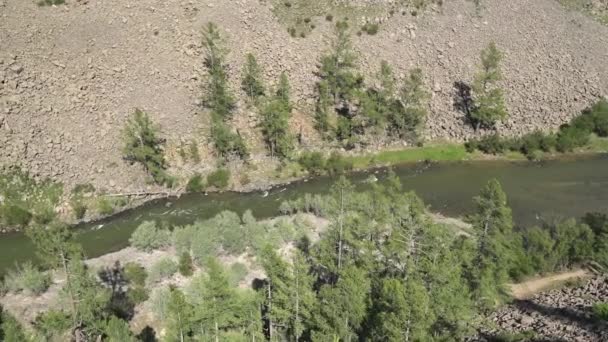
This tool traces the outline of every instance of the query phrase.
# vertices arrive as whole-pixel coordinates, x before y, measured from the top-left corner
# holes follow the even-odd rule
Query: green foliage
[[[302,165],[302,167],[312,174],[317,175],[321,174],[325,168],[325,158],[321,152],[313,152],[309,153],[305,153],[301,155],[298,162]]]
[[[608,303],[597,303],[593,305],[592,309],[594,314],[597,318],[601,320],[608,321]]]
[[[97,210],[100,215],[105,216],[112,215],[114,212],[114,208],[112,204],[108,198],[103,196],[98,198],[97,203]]]
[[[234,155],[240,158],[246,158],[248,154],[246,146],[240,134],[232,132],[232,131],[225,122],[231,118],[234,109],[236,105],[236,101],[228,86],[228,79],[225,62],[227,52],[218,28],[214,23],[210,22],[205,26],[203,33],[203,46],[205,50],[205,65],[209,74],[208,83],[206,86],[206,94],[203,99],[204,106],[210,110],[212,122],[211,127],[211,139],[216,147],[216,151],[219,157],[225,160]]]
[[[125,279],[131,284],[137,286],[145,286],[146,280],[148,275],[144,267],[137,263],[133,262],[128,262],[124,267],[123,271]]]
[[[72,323],[69,315],[62,311],[49,310],[38,315],[33,324],[37,332],[49,341],[59,340],[64,337],[66,332],[70,327]]]
[[[65,4],[65,0],[41,0],[36,3],[39,7],[50,6],[56,6],[60,5]]]
[[[205,186],[205,184],[204,179],[200,173],[195,173],[189,180],[186,186],[186,191],[189,192],[200,192],[204,190]]]
[[[502,79],[500,64],[503,58],[502,54],[494,42],[492,42],[482,51],[481,56],[482,67],[480,72],[476,76],[472,88],[475,102],[475,106],[470,114],[470,118],[477,130],[481,127],[493,127],[496,122],[503,120],[507,117],[507,113],[502,89],[496,83]]]
[[[193,261],[191,256],[189,252],[185,252],[180,255],[179,264],[178,269],[179,267],[179,273],[183,276],[188,277],[192,276],[194,270]]]
[[[136,228],[129,240],[131,245],[138,249],[146,252],[150,252],[155,249],[159,249],[165,247],[169,244],[169,232],[165,229],[157,227],[156,223],[153,221],[145,221]]]
[[[167,287],[158,287],[153,290],[151,295],[150,302],[150,306],[156,318],[163,322],[167,319],[169,299],[171,294],[171,290]]]
[[[254,55],[249,52],[246,56],[246,61],[243,70],[242,74],[243,74],[241,86],[244,92],[252,99],[257,99],[265,94],[265,87],[263,83],[262,75],[262,71]]]
[[[341,175],[353,169],[353,164],[352,160],[348,159],[337,153],[333,152],[327,160],[325,164],[325,168],[327,172],[331,175]]]
[[[157,261],[150,269],[148,277],[148,281],[151,283],[155,283],[172,276],[178,271],[178,266],[176,262],[172,259],[168,257],[164,257]]]
[[[288,79],[286,73],[282,72],[279,83],[274,96],[268,99],[261,109],[261,126],[267,146],[272,157],[277,156],[281,158],[285,158],[289,157],[293,148],[293,137],[289,131],[289,120],[292,108],[290,101],[290,88]]]
[[[18,292],[23,292],[28,295],[39,295],[45,292],[51,284],[51,278],[49,274],[45,272],[42,272],[30,262],[25,263],[17,266],[15,270],[9,270],[5,278],[5,285],[8,290],[15,293]]]
[[[131,303],[136,304],[134,305],[140,304],[144,302],[149,299],[148,291],[145,287],[141,286],[138,286],[140,285],[129,288],[127,292],[127,297]]]
[[[55,218],[55,209],[58,205],[63,192],[63,186],[48,179],[44,180],[36,180],[27,173],[15,168],[10,168],[6,169],[0,169],[0,213],[0,225],[10,228],[23,228],[29,225],[32,220],[40,224],[47,224]]]
[[[362,27],[361,30],[369,35],[376,35],[379,29],[379,24],[375,23],[366,22]]]
[[[0,341],[13,342],[17,342],[28,341],[28,339],[21,324],[11,315],[7,312],[3,310],[2,306],[0,306]]]
[[[391,113],[390,118],[395,134],[401,139],[408,139],[416,141],[419,135],[421,127],[424,123],[428,114],[427,108],[430,97],[429,93],[424,88],[422,69],[413,69],[405,80],[397,101],[391,104]]]
[[[229,281],[230,285],[234,287],[238,286],[241,281],[245,278],[249,271],[246,265],[242,263],[238,262],[236,262],[230,266],[229,273]]]
[[[124,146],[123,151],[124,159],[132,163],[139,162],[152,177],[157,184],[165,185],[170,187],[174,184],[174,179],[165,172],[166,165],[163,146],[165,141],[158,136],[160,133],[159,128],[153,123],[148,114],[137,108],[132,117],[128,120],[123,132],[123,136]]]
[[[129,327],[129,323],[123,320],[116,317],[117,316],[112,316],[106,323],[104,329],[104,333],[107,335],[104,341],[113,342],[132,342],[136,341]]]
[[[218,169],[207,176],[207,184],[214,187],[218,189],[224,189],[228,186],[231,174],[229,170],[225,169],[221,168],[223,169]]]

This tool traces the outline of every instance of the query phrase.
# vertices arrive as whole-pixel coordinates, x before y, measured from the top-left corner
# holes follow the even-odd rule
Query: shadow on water
[[[601,155],[573,160],[559,160],[540,163],[497,161],[487,161],[409,164],[393,168],[406,190],[415,191],[433,211],[450,216],[463,216],[471,211],[473,198],[488,180],[496,178],[501,182],[509,198],[515,221],[522,226],[529,226],[537,223],[539,219],[550,216],[569,217],[579,217],[589,211],[605,212],[608,201],[608,156]],[[197,220],[209,218],[224,210],[230,210],[241,214],[249,209],[258,218],[267,218],[278,214],[278,208],[283,201],[296,199],[305,194],[327,194],[336,178],[320,177],[312,179],[298,181],[288,185],[278,186],[266,192],[238,193],[232,192],[205,194],[187,194],[180,197],[155,200],[137,208],[123,212],[106,219],[77,226],[77,237],[90,258],[125,248],[132,231],[143,221],[154,220],[170,226],[189,224]],[[0,236],[0,274],[17,262],[32,260],[34,255],[33,246],[22,233],[10,233]],[[381,182],[386,178],[387,170],[378,169],[365,172],[358,172],[348,175],[352,182],[360,189],[371,186],[369,180]]]

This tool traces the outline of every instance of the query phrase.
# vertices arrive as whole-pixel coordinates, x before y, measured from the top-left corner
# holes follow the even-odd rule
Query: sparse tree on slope
[[[265,94],[265,87],[263,83],[261,68],[260,68],[254,55],[249,52],[246,56],[246,62],[243,69],[242,88],[249,97],[253,100],[257,99]]]
[[[496,83],[502,79],[500,64],[503,58],[502,54],[494,42],[492,42],[481,53],[482,70],[476,76],[472,88],[474,96],[475,106],[471,112],[471,119],[477,131],[481,127],[493,127],[495,123],[506,118],[508,114],[506,109],[503,91]]]
[[[291,115],[291,107],[289,95],[290,91],[289,83],[286,74],[282,72],[278,87],[274,96],[265,103],[261,110],[261,115],[262,119],[261,126],[266,142],[270,151],[271,156],[277,156],[284,158],[289,156],[293,148],[293,137],[289,131],[289,119]]]

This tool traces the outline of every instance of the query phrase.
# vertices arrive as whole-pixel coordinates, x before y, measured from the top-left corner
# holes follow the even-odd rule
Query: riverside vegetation
[[[468,219],[472,226],[466,229],[434,223],[421,200],[414,193],[405,193],[394,174],[384,184],[374,184],[370,190],[358,193],[345,178],[338,179],[329,196],[316,196],[282,204],[281,211],[296,216],[270,221],[258,221],[248,212],[241,217],[231,212],[224,212],[211,219],[182,227],[164,227],[151,222],[144,223],[132,234],[131,245],[147,254],[159,249],[171,252],[146,269],[132,261],[109,269],[91,270],[84,265],[82,252],[65,225],[29,227],[28,232],[46,266],[65,275],[58,306],[41,313],[26,330],[3,311],[0,335],[9,341],[68,339],[116,341],[136,341],[155,336],[163,341],[232,340],[238,341],[269,340],[318,341],[363,339],[389,341],[445,341],[462,340],[487,324],[484,317],[509,301],[507,282],[540,273],[566,269],[591,262],[600,270],[608,266],[608,216],[601,214],[590,214],[578,220],[549,221],[540,226],[520,230],[514,228],[506,196],[497,181],[490,181],[474,200],[476,209]],[[23,284],[5,288],[10,292],[30,291],[31,295],[42,292],[40,285],[48,286],[48,281],[14,281],[18,279],[45,279],[31,274],[42,271],[25,265],[10,276],[10,283]],[[155,316],[155,325],[135,335],[129,328],[134,306],[143,304]],[[230,268],[223,261],[237,256],[249,260],[263,270],[252,283],[242,283],[249,267],[235,262]],[[126,281],[124,286],[112,287],[107,283],[107,273]],[[605,303],[597,303],[592,310],[598,318],[605,317]],[[311,212],[329,222],[325,225],[316,224],[304,215]]]

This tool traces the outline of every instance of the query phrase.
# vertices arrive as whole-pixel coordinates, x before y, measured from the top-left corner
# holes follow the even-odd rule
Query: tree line
[[[461,230],[435,223],[428,214],[426,206],[414,193],[405,192],[393,173],[386,182],[376,183],[367,191],[358,191],[343,177],[338,180],[328,196],[314,196],[282,207],[286,212],[313,211],[330,221],[318,240],[312,237],[310,224],[284,221],[269,224],[257,222],[250,212],[241,217],[226,211],[212,219],[189,226],[170,229],[148,222],[138,228],[130,240],[134,246],[145,251],[172,246],[180,257],[179,264],[169,259],[160,260],[147,271],[140,266],[130,264],[93,275],[83,262],[83,251],[74,241],[72,233],[64,226],[32,227],[27,231],[47,267],[60,270],[66,280],[62,287],[61,306],[42,313],[33,323],[34,331],[22,332],[13,320],[4,318],[3,333],[19,334],[19,341],[52,339],[60,336],[77,340],[131,341],[142,340],[155,336],[163,341],[254,340],[326,341],[366,340],[401,341],[460,341],[484,323],[484,316],[510,299],[506,284],[530,275],[566,269],[582,263],[593,262],[600,268],[608,266],[608,216],[600,214],[589,214],[579,220],[547,221],[542,226],[520,229],[514,226],[506,195],[497,181],[490,181],[474,200],[475,210],[467,219],[473,228]],[[232,273],[244,273],[242,267],[229,270],[215,257],[244,254],[253,255],[265,273],[246,288],[236,288]],[[128,322],[133,305],[147,300],[161,325],[153,328],[165,331],[162,337],[149,329],[136,336],[129,329]],[[188,286],[158,286],[150,294],[147,288],[179,271],[191,279]],[[102,279],[127,279],[127,293],[122,293]],[[296,246],[286,254],[280,246]],[[192,276],[195,266],[202,270]]]
[[[412,69],[403,80],[398,80],[388,62],[381,61],[377,75],[368,83],[357,69],[357,52],[353,47],[348,20],[336,22],[334,36],[330,48],[321,56],[317,73],[318,81],[315,87],[316,98],[313,117],[316,129],[329,144],[350,149],[360,146],[397,141],[406,141],[412,144],[423,144],[422,133],[428,114],[430,93],[425,84],[423,71],[418,68]],[[229,52],[220,30],[216,24],[209,22],[203,30],[204,64],[207,74],[201,103],[203,109],[210,113],[209,139],[212,143],[221,164],[233,158],[247,160],[249,153],[246,143],[240,132],[231,127],[231,120],[237,107],[237,97],[230,88],[226,58]],[[283,161],[298,160],[296,143],[302,143],[301,133],[295,134],[290,129],[290,120],[294,107],[290,98],[290,86],[287,72],[282,72],[273,90],[264,83],[263,71],[253,54],[247,53],[241,77],[241,88],[251,109],[257,112],[259,119],[258,127],[263,135],[268,154]],[[503,56],[496,44],[491,43],[482,51],[480,70],[474,79],[472,86],[462,82],[458,83],[459,94],[458,107],[464,111],[470,123],[478,130],[482,128],[493,128],[496,123],[506,118],[507,114],[503,92],[497,82],[502,78],[500,66]],[[158,127],[153,125],[146,113],[137,109],[125,128],[125,159],[131,162],[139,162],[158,184],[172,185],[176,180],[167,174],[163,148],[164,140],[159,137]]]

